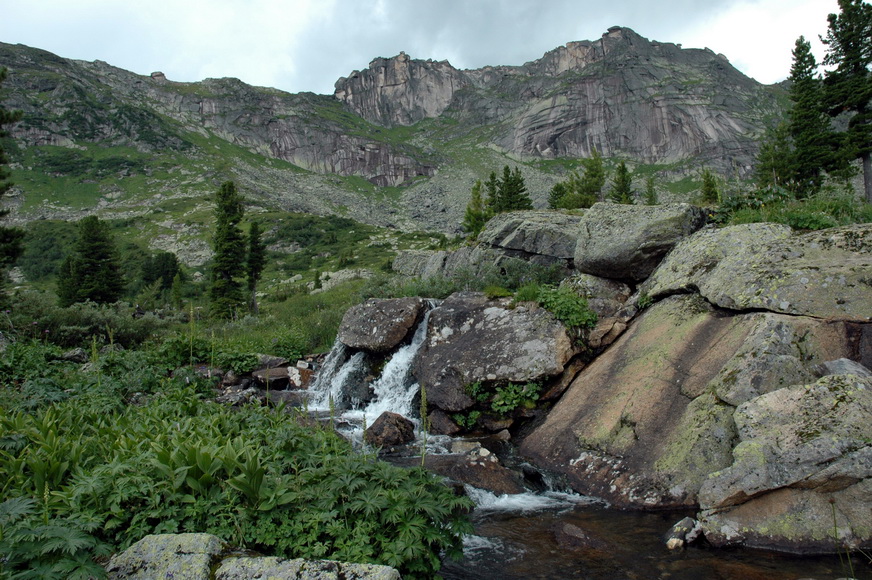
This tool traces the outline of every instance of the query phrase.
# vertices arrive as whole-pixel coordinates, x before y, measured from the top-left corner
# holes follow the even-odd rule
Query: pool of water
[[[521,509],[514,507],[477,509],[473,516],[476,535],[466,538],[464,559],[458,562],[446,561],[440,575],[451,580],[557,579],[589,579],[593,580],[642,579],[696,580],[705,579],[746,580],[792,580],[803,579],[830,580],[852,576],[847,561],[836,556],[803,557],[789,554],[747,549],[719,549],[703,546],[693,546],[677,551],[667,550],[664,539],[671,526],[687,514],[672,512],[645,513],[614,510],[594,503],[572,502],[559,507]],[[872,568],[868,559],[856,554],[852,559],[853,577],[862,580],[872,580]],[[567,545],[561,530],[581,529],[590,539],[590,546]]]

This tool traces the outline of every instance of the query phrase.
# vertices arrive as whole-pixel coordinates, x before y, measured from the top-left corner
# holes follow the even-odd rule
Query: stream
[[[862,555],[854,555],[849,563],[845,555],[807,556],[742,548],[718,549],[696,544],[681,550],[669,551],[664,540],[671,526],[692,512],[661,511],[651,512],[617,510],[596,499],[556,490],[499,496],[466,485],[467,494],[477,503],[471,517],[476,532],[464,539],[464,558],[459,561],[444,560],[441,576],[449,580],[562,579],[779,580],[856,578],[860,580],[872,580],[872,560]],[[376,396],[364,404],[355,393],[355,385],[369,372],[363,352],[353,353],[338,342],[330,352],[310,390],[309,410],[317,414],[334,413],[339,430],[360,447],[364,426],[372,424],[384,410],[399,413],[419,425],[416,403],[418,388],[411,373],[412,362],[425,337],[426,317],[417,329],[411,342],[400,348],[382,368],[378,378],[371,384]],[[452,440],[446,436],[427,436],[427,454],[447,454]],[[586,538],[584,542],[576,541],[579,533]]]

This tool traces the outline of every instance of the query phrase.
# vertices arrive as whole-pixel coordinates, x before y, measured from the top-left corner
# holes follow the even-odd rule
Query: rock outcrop
[[[630,280],[637,282],[647,278],[663,258],[678,242],[701,228],[707,220],[702,209],[688,204],[642,206],[602,203],[596,203],[586,211],[579,224],[579,232],[574,254],[574,265],[578,271],[607,278]]]
[[[474,401],[464,388],[477,381],[494,382],[521,382],[534,381],[560,374],[566,364],[575,353],[575,348],[563,325],[544,309],[519,306],[509,309],[507,301],[488,300],[484,295],[477,293],[458,293],[449,297],[430,313],[427,338],[415,361],[413,371],[420,384],[426,389],[428,403],[445,411],[461,411],[473,405]]]
[[[866,322],[872,317],[872,224],[860,224],[829,229],[803,234],[793,234],[789,227],[770,224],[750,224],[703,231],[682,241],[642,287],[642,291],[653,297],[695,290],[713,304],[735,311],[759,309],[790,314]]]
[[[400,299],[380,300],[371,299],[362,304],[354,306],[345,313],[338,332],[338,340],[351,348],[377,353],[383,353],[393,349],[403,341],[422,316],[425,304],[421,298],[398,298]]]
[[[134,544],[125,551],[114,556],[107,566],[108,577],[112,580],[147,580],[175,578],[179,580],[243,580],[251,578],[269,578],[277,580],[322,580],[346,578],[355,578],[361,580],[399,580],[400,576],[395,569],[385,566],[369,564],[354,564],[323,560],[315,561],[269,557],[240,557],[218,538],[209,534],[187,533],[179,534],[149,535]]]
[[[846,546],[854,548],[872,546],[872,521],[869,516],[869,499],[872,495],[872,380],[854,375],[830,375],[810,384],[800,384],[761,395],[739,406],[734,414],[739,440],[733,451],[733,461],[729,467],[712,473],[703,484],[699,494],[702,527],[707,539],[716,545],[735,544],[776,549],[827,552]]]

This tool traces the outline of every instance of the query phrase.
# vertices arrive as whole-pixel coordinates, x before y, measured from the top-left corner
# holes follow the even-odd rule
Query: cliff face
[[[747,169],[755,149],[751,141],[761,133],[763,117],[778,110],[773,93],[734,69],[725,58],[707,50],[683,49],[676,45],[648,41],[629,29],[615,27],[596,42],[573,42],[545,54],[541,59],[516,67],[491,67],[470,71],[459,71],[446,62],[416,61],[403,54],[391,59],[374,59],[367,70],[355,72],[337,82],[335,96],[365,119],[382,126],[411,125],[423,119],[452,115],[473,126],[496,125],[492,143],[513,154],[548,158],[589,156],[595,147],[605,156],[625,156],[644,163],[670,163],[697,156],[724,169]]]
[[[760,85],[735,70],[722,55],[647,40],[629,29],[615,27],[595,41],[570,42],[525,65],[458,70],[447,62],[414,60],[405,54],[372,60],[368,68],[337,80],[335,95],[291,94],[227,78],[191,83],[172,82],[161,73],[142,76],[99,62],[72,61],[37,49],[0,43],[0,65],[10,69],[0,97],[5,107],[24,111],[24,119],[10,129],[19,149],[11,155],[20,168],[15,180],[31,197],[46,198],[39,215],[61,217],[71,212],[59,192],[67,184],[47,182],[44,176],[75,178],[92,186],[110,207],[122,206],[125,200],[158,188],[165,195],[178,195],[180,190],[211,190],[205,180],[235,179],[247,191],[280,208],[322,214],[336,213],[378,225],[457,232],[473,182],[512,159],[520,165],[536,208],[546,206],[548,189],[564,176],[535,161],[587,157],[596,148],[605,158],[622,158],[633,164],[659,164],[658,181],[682,178],[705,166],[731,176],[747,176],[768,119],[779,116],[779,89]],[[132,158],[155,185],[142,186],[95,169],[107,155],[118,161]],[[69,171],[71,160],[91,170]],[[155,176],[160,166],[171,168]],[[383,186],[402,186],[385,192]]]

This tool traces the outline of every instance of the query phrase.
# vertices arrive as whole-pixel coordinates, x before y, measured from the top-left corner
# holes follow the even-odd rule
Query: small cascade
[[[380,376],[370,386],[374,394],[372,399],[365,407],[343,412],[342,416],[350,421],[373,423],[385,410],[397,413],[411,419],[419,413],[413,406],[420,387],[413,380],[411,372],[413,362],[425,339],[430,310],[416,328],[410,343],[398,349],[384,366]],[[350,349],[337,340],[327,357],[310,391],[309,407],[314,410],[328,410],[331,396],[338,409],[343,409],[359,407],[360,403],[352,393],[367,369],[368,362],[366,353],[361,351],[349,356]]]
[[[376,397],[362,410],[368,425],[373,423],[384,411],[391,411],[410,419],[419,412],[414,407],[413,403],[419,391],[419,385],[412,381],[411,369],[415,358],[426,337],[426,333],[429,316],[429,310],[417,328],[410,343],[398,349],[385,366],[380,377],[372,385]]]

